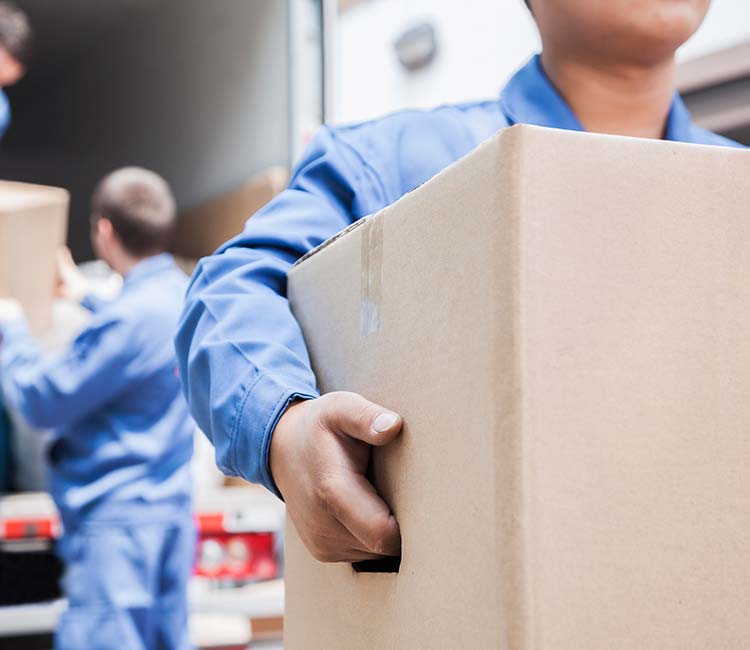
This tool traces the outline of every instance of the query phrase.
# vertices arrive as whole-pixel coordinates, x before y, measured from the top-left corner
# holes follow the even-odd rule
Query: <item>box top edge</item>
[[[299,258],[292,266],[290,270],[294,270],[300,265],[345,237],[372,218],[381,214],[404,199],[404,198],[430,184],[455,165],[460,163],[470,156],[478,149],[491,146],[500,141],[517,137],[530,127],[528,125],[521,124],[509,126],[499,130],[492,136],[479,144],[469,152],[440,171],[420,185],[409,191],[394,202],[372,214],[364,216],[353,222],[344,229],[312,249]]]
[[[750,149],[722,145],[690,143],[659,139],[655,139],[613,134],[596,133],[541,126],[532,124],[518,123],[500,129],[492,136],[479,144],[469,152],[440,171],[421,185],[406,193],[395,202],[370,215],[365,216],[353,222],[344,229],[302,255],[290,268],[294,269],[341,239],[373,217],[399,202],[405,197],[437,179],[450,168],[470,157],[480,148],[492,146],[505,140],[524,139],[531,135],[536,136],[540,134],[568,139],[582,138],[590,141],[599,140],[613,141],[618,143],[651,147],[670,147],[720,151],[728,155],[749,154]]]
[[[316,255],[323,250],[327,248],[332,244],[341,239],[363,224],[374,215],[367,215],[353,222],[348,226],[339,232],[313,248],[303,255],[294,263],[290,269],[290,271],[296,268],[310,258]]]
[[[517,130],[520,134],[529,133],[537,134],[541,133],[552,134],[556,137],[571,139],[578,138],[592,140],[602,140],[633,144],[637,143],[641,146],[659,148],[670,147],[705,150],[711,150],[729,155],[746,155],[750,152],[749,148],[742,146],[731,146],[724,144],[715,144],[699,143],[617,134],[602,133],[559,128],[519,123],[506,128],[500,131]]]
[[[69,198],[70,194],[68,190],[61,187],[18,181],[0,179],[0,194],[12,191],[20,195],[47,196],[56,196],[61,199],[65,199]]]

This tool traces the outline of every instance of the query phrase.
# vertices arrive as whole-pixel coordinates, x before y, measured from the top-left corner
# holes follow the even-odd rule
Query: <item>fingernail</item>
[[[397,421],[398,417],[395,413],[389,412],[384,412],[377,416],[372,423],[372,429],[377,433],[383,433],[391,429]]]

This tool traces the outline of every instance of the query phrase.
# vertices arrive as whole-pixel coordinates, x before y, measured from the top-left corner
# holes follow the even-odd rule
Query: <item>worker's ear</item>
[[[100,217],[96,222],[95,226],[98,236],[105,238],[108,242],[113,237],[114,233],[114,229],[112,223],[108,218],[104,217]]]
[[[11,86],[19,81],[24,75],[26,71],[24,65],[17,59],[5,48],[0,45],[0,86],[4,87]]]

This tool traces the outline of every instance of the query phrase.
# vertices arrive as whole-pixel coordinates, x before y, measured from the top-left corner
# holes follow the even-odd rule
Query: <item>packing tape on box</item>
[[[383,218],[376,215],[365,220],[361,242],[361,279],[360,302],[360,335],[364,337],[378,331],[382,324],[382,302],[383,270],[382,266],[383,252]]]

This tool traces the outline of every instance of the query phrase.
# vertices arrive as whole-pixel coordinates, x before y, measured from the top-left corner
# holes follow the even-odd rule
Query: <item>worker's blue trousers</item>
[[[68,605],[58,627],[55,644],[56,650],[186,650],[192,647],[189,641],[186,590],[192,570],[196,534],[193,521],[186,516],[179,521],[152,523],[84,524],[76,530],[66,533],[58,546],[58,553],[67,567],[63,583]]]

